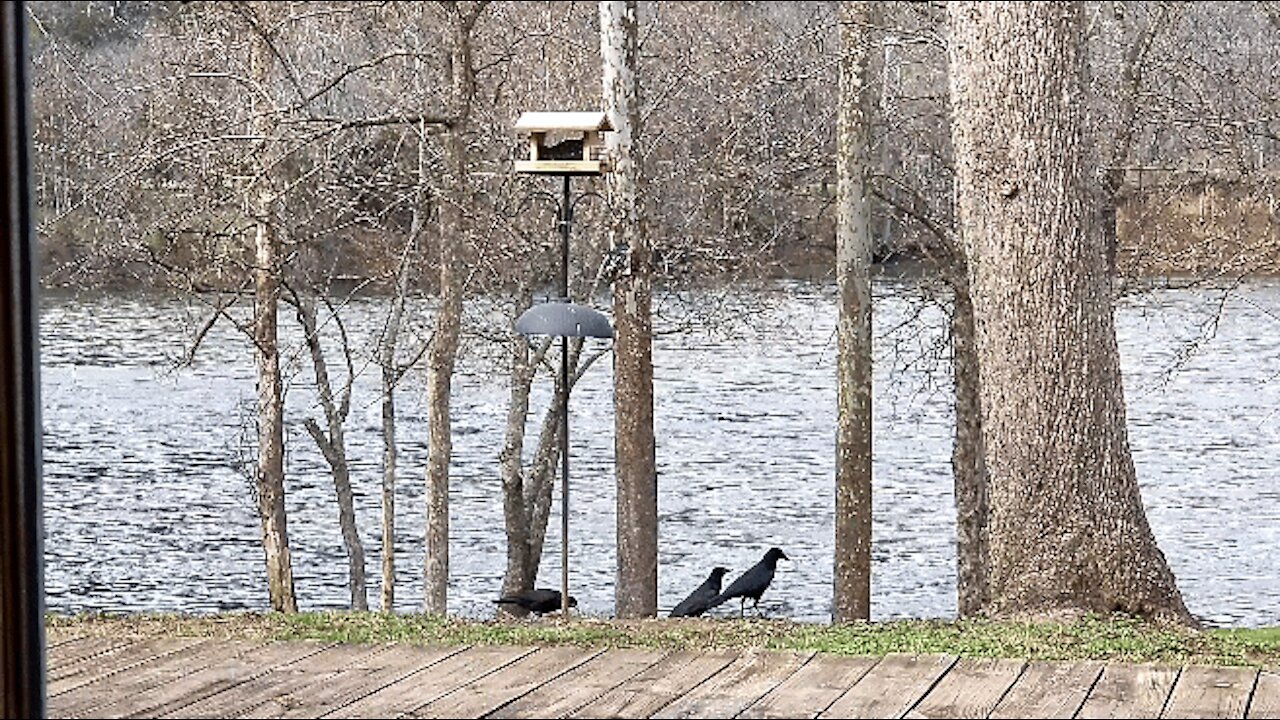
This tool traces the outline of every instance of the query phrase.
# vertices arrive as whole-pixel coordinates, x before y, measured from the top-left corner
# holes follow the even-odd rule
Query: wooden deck
[[[1223,717],[1280,718],[1280,671],[1241,668],[1034,662],[898,655],[870,658],[762,651],[692,653],[631,649],[587,649],[571,647],[421,647],[397,645],[339,645],[311,642],[274,643],[173,638],[132,640],[119,638],[52,636],[49,645],[48,689],[50,717],[495,717],[697,717],[792,718],[837,717],[1150,718]]]

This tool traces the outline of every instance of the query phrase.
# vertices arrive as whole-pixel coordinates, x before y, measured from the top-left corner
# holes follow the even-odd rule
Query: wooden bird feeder
[[[524,112],[518,120],[514,129],[529,136],[529,160],[515,161],[515,171],[519,173],[561,175],[599,175],[609,170],[603,142],[602,132],[613,130],[605,112]]]

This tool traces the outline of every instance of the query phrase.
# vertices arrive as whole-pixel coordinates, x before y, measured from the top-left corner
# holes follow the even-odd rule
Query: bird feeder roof
[[[605,112],[563,112],[535,111],[522,113],[514,126],[517,131],[527,133],[541,133],[559,131],[576,131],[585,132],[614,130]]]

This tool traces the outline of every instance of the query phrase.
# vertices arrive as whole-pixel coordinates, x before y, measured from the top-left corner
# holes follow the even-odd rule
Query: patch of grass
[[[940,653],[967,657],[1245,665],[1280,664],[1280,628],[1197,631],[1177,626],[1153,625],[1128,618],[1089,616],[1068,622],[1044,623],[981,620],[943,621],[929,620],[823,625],[768,620],[688,619],[607,620],[590,618],[487,621],[367,612],[318,612],[289,615],[242,613],[207,616],[151,615],[96,616],[48,616],[50,633],[144,636],[194,636],[236,639],[317,640],[348,643],[563,645],[705,650],[759,648],[876,656],[891,653],[931,654]]]

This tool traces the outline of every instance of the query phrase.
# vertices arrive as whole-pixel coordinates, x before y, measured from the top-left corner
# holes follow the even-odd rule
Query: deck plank
[[[947,655],[921,655],[892,654],[885,657],[819,716],[836,718],[865,717],[899,718],[913,707],[956,662],[956,657]]]
[[[421,672],[412,673],[330,713],[325,717],[365,717],[394,718],[424,705],[470,682],[513,663],[535,651],[532,647],[476,646],[451,656]]]
[[[318,718],[337,711],[405,678],[430,668],[444,660],[465,651],[467,647],[420,647],[393,645],[388,651],[327,676],[317,676],[317,682],[294,691],[285,691],[238,715],[256,718]]]
[[[654,665],[667,656],[663,651],[635,649],[611,649],[593,658],[570,674],[561,676],[539,687],[488,715],[491,718],[555,718],[564,717]]]
[[[1056,662],[1034,661],[1029,663],[1017,681],[992,712],[990,718],[1073,718],[1084,702],[1090,690],[1102,672],[1103,667],[1100,663],[1080,662]]]
[[[161,717],[195,718],[236,717],[274,699],[335,678],[346,667],[357,666],[368,659],[390,650],[390,645],[337,645],[322,649],[302,662],[293,663],[247,679],[233,687],[224,688],[192,702],[176,706],[163,713],[153,713]]]
[[[107,655],[115,654],[133,644],[131,640],[102,637],[92,637],[80,639],[69,644],[50,649],[47,653],[46,668],[46,680],[50,680],[68,675],[88,660],[103,661]]]
[[[867,657],[846,657],[817,655],[761,699],[744,710],[739,716],[743,718],[816,718],[858,681],[874,666],[879,662],[879,658]]]
[[[574,712],[568,717],[649,717],[661,708],[722,670],[733,660],[733,655],[723,652],[702,653],[682,651],[673,653],[649,668],[600,696]]]
[[[1158,718],[1179,674],[1179,668],[1149,664],[1107,664],[1077,715],[1080,718]]]
[[[145,694],[151,689],[230,657],[238,656],[259,645],[247,643],[215,643],[205,642],[190,646],[117,669],[67,692],[50,698],[50,714],[59,717],[79,717],[89,713],[101,715],[96,709],[134,695]]]
[[[1247,712],[1247,718],[1253,718],[1280,719],[1280,670],[1270,668],[1262,670],[1259,674]]]
[[[1162,717],[1167,718],[1243,718],[1258,675],[1257,669],[1236,667],[1215,667],[1192,665],[1184,668],[1179,675]]]
[[[148,640],[132,644],[98,662],[83,664],[75,672],[62,674],[56,679],[51,679],[47,682],[46,691],[51,703],[58,697],[120,674],[131,675],[143,673],[168,661],[174,657],[198,656],[214,651],[204,639],[190,638],[168,638]]]
[[[658,711],[657,716],[664,718],[719,718],[734,717],[778,686],[813,657],[814,653],[790,653],[757,650],[746,652],[711,678]]]
[[[323,650],[327,645],[315,642],[275,642],[251,648],[246,652],[219,659],[199,669],[188,669],[142,691],[129,692],[109,703],[96,706],[92,711],[94,717],[153,717],[187,705],[256,677],[270,673],[274,669],[300,661]]]
[[[482,717],[502,706],[526,694],[547,682],[567,674],[572,676],[573,670],[603,652],[597,649],[593,650],[565,646],[541,648],[507,667],[471,682],[446,695],[408,713],[405,717],[420,718],[459,718]]]
[[[1025,666],[1025,662],[1021,660],[964,658],[957,661],[952,667],[905,717],[912,718],[986,718],[1019,678]]]

